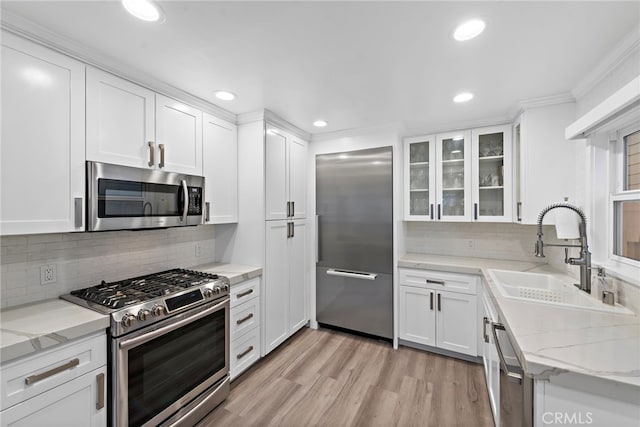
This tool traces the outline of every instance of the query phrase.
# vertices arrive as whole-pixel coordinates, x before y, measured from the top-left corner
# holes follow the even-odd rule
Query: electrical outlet
[[[468,241],[467,239],[466,245],[468,249],[474,249],[475,247],[475,241],[471,239],[469,239]]]
[[[57,269],[56,264],[50,264],[48,265],[43,265],[40,267],[41,271],[41,284],[43,285],[52,283],[56,283],[57,279]]]
[[[197,243],[195,245],[195,256],[197,257],[201,257],[202,255],[202,248],[201,244]]]

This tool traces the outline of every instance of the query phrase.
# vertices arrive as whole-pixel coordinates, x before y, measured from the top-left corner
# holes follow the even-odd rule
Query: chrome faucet
[[[576,265],[580,266],[580,284],[574,285],[587,293],[591,293],[591,254],[588,249],[586,227],[586,216],[581,209],[568,203],[557,203],[548,206],[542,210],[538,217],[537,222],[538,231],[537,232],[538,239],[535,245],[535,257],[544,258],[544,246],[552,246],[565,247],[565,263],[572,265]],[[545,244],[542,239],[543,234],[542,229],[543,218],[548,212],[557,208],[567,208],[577,213],[580,217],[581,221],[579,227],[580,241],[580,245],[560,244]],[[568,247],[577,247],[581,248],[580,253],[580,258],[568,258]]]

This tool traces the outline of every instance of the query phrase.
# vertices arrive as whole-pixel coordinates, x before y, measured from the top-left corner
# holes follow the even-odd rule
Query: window
[[[616,169],[617,179],[616,189],[611,195],[613,220],[613,257],[620,257],[635,264],[640,262],[640,129],[620,133],[618,165]]]

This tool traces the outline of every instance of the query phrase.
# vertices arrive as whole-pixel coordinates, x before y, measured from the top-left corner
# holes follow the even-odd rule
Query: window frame
[[[609,218],[607,222],[608,232],[609,236],[608,241],[608,250],[609,260],[615,263],[627,265],[635,268],[640,269],[640,262],[629,258],[615,254],[617,238],[617,222],[618,218],[616,214],[615,203],[621,201],[640,201],[640,190],[624,190],[624,186],[626,178],[625,157],[626,152],[625,147],[625,137],[636,132],[640,131],[640,124],[633,124],[617,131],[615,141],[611,144],[615,146],[611,167],[612,172],[609,198]]]

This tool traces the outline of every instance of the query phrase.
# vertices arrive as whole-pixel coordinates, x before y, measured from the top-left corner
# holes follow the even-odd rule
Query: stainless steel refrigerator
[[[317,321],[322,325],[334,326],[390,339],[393,335],[393,216],[392,147],[385,147],[316,156],[316,204],[317,224],[316,303]]]

